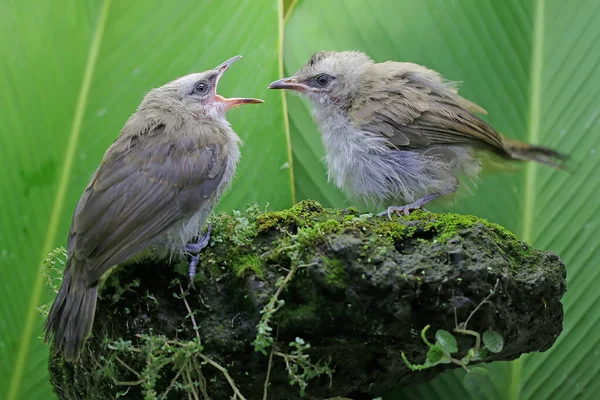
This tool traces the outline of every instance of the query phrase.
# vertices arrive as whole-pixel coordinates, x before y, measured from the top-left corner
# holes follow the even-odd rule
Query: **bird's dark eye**
[[[198,94],[205,94],[208,90],[209,86],[207,82],[203,81],[200,81],[195,84],[194,92]]]
[[[316,86],[323,87],[325,87],[331,82],[332,78],[332,77],[326,74],[320,74],[313,78],[314,83],[315,81]]]

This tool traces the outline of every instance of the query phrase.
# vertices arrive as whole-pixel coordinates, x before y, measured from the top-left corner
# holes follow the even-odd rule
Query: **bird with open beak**
[[[63,277],[62,285],[45,322],[45,341],[53,340],[54,352],[62,351],[66,361],[77,361],[93,325],[99,279],[111,267],[126,260],[152,245],[166,249],[173,254],[193,254],[189,271],[192,280],[198,260],[198,253],[209,243],[210,229],[195,243],[189,243],[200,231],[223,192],[229,187],[240,156],[239,145],[240,139],[225,118],[226,112],[237,105],[259,103],[263,100],[248,98],[225,98],[217,94],[217,85],[223,74],[240,56],[235,56],[214,69],[181,77],[147,93],[134,114],[129,118],[115,142],[109,147],[81,197],[74,212],[67,245],[68,258]]]
[[[320,130],[325,149],[329,177],[340,188],[353,197],[380,205],[390,206],[381,215],[408,213],[439,197],[453,193],[458,189],[460,175],[473,179],[478,176],[485,154],[495,154],[506,160],[530,160],[561,168],[567,157],[553,150],[504,137],[475,115],[486,110],[458,95],[455,85],[444,80],[439,73],[417,64],[391,61],[376,63],[363,53],[355,51],[336,52],[324,51],[313,55],[295,76],[281,79],[271,83],[268,88],[293,90],[307,97],[313,105],[313,115]]]

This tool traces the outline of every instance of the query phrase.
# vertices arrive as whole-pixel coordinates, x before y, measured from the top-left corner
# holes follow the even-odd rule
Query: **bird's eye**
[[[326,74],[322,74],[318,75],[313,79],[316,85],[322,87],[326,87],[330,82],[332,78],[332,77]]]
[[[194,92],[198,94],[205,94],[208,90],[209,86],[207,82],[203,81],[200,81],[195,84]]]

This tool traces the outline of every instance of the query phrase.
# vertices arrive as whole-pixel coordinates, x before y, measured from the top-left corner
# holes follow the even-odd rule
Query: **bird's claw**
[[[185,245],[185,251],[187,252],[194,253],[198,253],[202,250],[207,246],[210,239],[211,232],[212,228],[211,224],[209,224],[205,233],[196,243],[189,243]]]
[[[405,215],[409,215],[413,211],[420,209],[425,209],[421,207],[423,204],[419,201],[406,205],[402,206],[391,206],[387,208],[387,210],[376,215],[381,216],[387,215],[390,220],[393,220],[392,215],[393,212],[396,212],[398,216]]]
[[[191,288],[195,289],[194,282],[194,278],[196,273],[197,267],[199,260],[199,254],[208,244],[210,239],[212,227],[211,224],[209,224],[205,233],[196,243],[190,243],[185,245],[185,251],[191,253],[195,253],[192,257],[189,264],[188,272],[189,280],[190,280],[189,285]]]
[[[199,259],[199,254],[197,254],[192,256],[189,266],[188,270],[189,282],[189,287],[195,290],[194,279]]]

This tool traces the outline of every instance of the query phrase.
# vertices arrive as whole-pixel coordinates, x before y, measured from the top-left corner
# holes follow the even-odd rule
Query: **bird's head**
[[[234,62],[241,58],[241,56],[235,56],[219,65],[214,69],[198,73],[194,73],[180,77],[148,93],[141,106],[146,108],[155,107],[163,109],[178,109],[184,105],[184,109],[188,109],[200,117],[205,117],[217,119],[224,119],[227,111],[236,106],[244,104],[262,103],[264,100],[253,98],[225,98],[217,93],[217,86],[222,76]]]
[[[361,52],[353,51],[336,52],[332,51],[322,51],[312,55],[308,62],[293,76],[277,80],[269,85],[269,89],[284,89],[293,90],[309,98],[316,107],[329,105],[346,106],[362,87],[365,81],[365,75],[373,62],[368,56]]]

